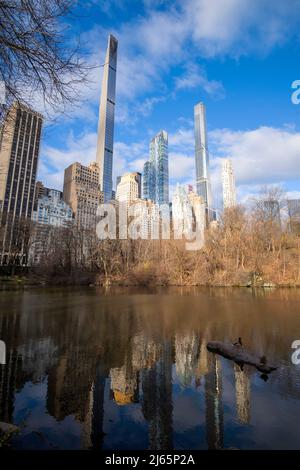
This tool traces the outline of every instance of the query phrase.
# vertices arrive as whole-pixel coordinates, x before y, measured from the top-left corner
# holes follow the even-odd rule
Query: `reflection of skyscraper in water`
[[[140,332],[133,337],[131,342],[132,346],[132,367],[136,370],[140,370],[146,368],[151,368],[155,363],[158,359],[160,354],[160,345],[154,341],[152,337],[143,333],[144,332]]]
[[[50,369],[48,375],[47,406],[48,412],[58,420],[62,420],[69,415],[74,415],[80,422],[84,422],[90,405],[89,394],[96,373],[97,355],[93,349],[88,349],[78,338],[72,341],[70,336],[72,330],[69,331],[66,339],[67,349],[64,355],[60,357],[58,364]],[[78,323],[74,323],[73,327],[78,327]]]
[[[223,448],[223,418],[222,395],[222,386],[221,363],[220,358],[214,354],[209,354],[209,371],[205,378],[205,390],[206,412],[206,436],[208,449],[219,449]]]
[[[236,364],[234,366],[235,377],[236,399],[236,403],[238,418],[241,423],[246,424],[250,423],[250,378],[248,374],[248,370],[245,366],[243,370]]]
[[[191,385],[192,379],[194,375],[198,359],[199,353],[199,338],[193,332],[184,336],[176,335],[175,340],[176,369],[177,375],[180,381],[183,386],[187,386]]]
[[[195,381],[197,388],[200,384],[201,380],[201,378],[207,374],[208,370],[208,354],[209,354],[206,346],[206,342],[207,341],[203,340],[200,347],[200,355],[199,353],[198,363],[195,372]]]
[[[105,382],[107,374],[106,374],[101,365],[99,365],[97,370],[96,379],[91,388],[89,396],[89,404],[86,416],[83,425],[83,444],[84,448],[102,449],[104,436],[103,429],[104,407],[104,398]]]
[[[173,363],[172,345],[169,340],[162,345],[161,357],[152,368],[142,371],[143,406],[142,406],[144,417],[149,423],[149,449],[154,450],[172,449],[173,445],[172,416],[172,361]]]
[[[124,366],[117,368],[110,369],[111,387],[115,400],[118,405],[127,405],[138,401],[138,377],[137,372],[133,369],[131,363],[127,360]]]
[[[6,343],[6,365],[0,365],[0,420],[11,424],[13,417],[15,392],[18,387],[17,381],[21,374],[21,363],[18,359],[17,348],[17,343],[19,336],[20,323],[19,321],[20,317],[12,312],[10,312],[10,315],[0,315],[0,325],[1,337]]]

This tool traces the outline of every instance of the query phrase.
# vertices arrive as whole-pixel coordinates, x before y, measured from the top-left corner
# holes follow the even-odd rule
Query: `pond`
[[[300,366],[292,363],[292,342],[300,338],[300,289],[257,290],[238,288],[212,288],[102,289],[90,288],[52,288],[2,289],[0,293],[0,339],[6,343],[6,365],[0,365],[0,421],[17,425],[21,431],[10,440],[10,447],[17,449],[152,449],[300,449]],[[252,366],[241,367],[208,351],[206,345],[209,340],[236,341],[240,336],[246,348],[278,364],[279,368],[266,378]]]

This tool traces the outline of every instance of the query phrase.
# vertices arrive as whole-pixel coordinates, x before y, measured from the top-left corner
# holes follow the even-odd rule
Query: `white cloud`
[[[209,136],[212,147],[216,155],[231,158],[233,162],[237,179],[240,184],[261,184],[300,180],[300,134],[287,128],[261,127],[257,129],[244,131],[234,131],[227,129],[221,129],[210,132]]]
[[[200,68],[197,64],[191,63],[187,64],[185,73],[181,76],[175,79],[175,86],[177,90],[184,89],[193,89],[197,87],[201,87],[210,95],[217,98],[223,98],[225,93],[223,85],[220,81],[212,80],[210,81],[207,77],[206,72]]]
[[[227,54],[235,57],[253,52],[258,53],[268,53],[274,47],[283,43],[296,32],[299,25],[300,13],[300,0],[290,0],[288,4],[285,0],[278,0],[274,1],[262,0],[187,0],[184,10],[186,18],[190,18],[193,39],[204,54],[210,57]]]
[[[181,150],[185,152],[194,148],[194,133],[193,129],[189,128],[184,128],[180,127],[175,133],[170,133],[168,137],[169,143],[169,147],[172,147]]]
[[[300,134],[288,127],[284,128],[261,127],[253,130],[239,131],[234,131],[227,129],[218,129],[209,133],[210,146],[212,157],[211,165],[212,171],[212,183],[218,203],[220,203],[221,195],[221,158],[226,157],[232,160],[238,192],[239,199],[243,201],[258,192],[261,186],[271,184],[281,185],[287,188],[289,184],[299,184],[300,189]]]
[[[169,175],[171,179],[179,181],[184,180],[188,178],[189,179],[195,180],[195,161],[194,156],[170,151],[169,154]]]

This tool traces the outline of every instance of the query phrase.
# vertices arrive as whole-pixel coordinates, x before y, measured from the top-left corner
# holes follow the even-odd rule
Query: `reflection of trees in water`
[[[223,448],[223,406],[221,361],[206,350],[206,341],[213,339],[234,339],[241,336],[246,347],[267,356],[270,360],[291,353],[286,351],[295,329],[294,322],[279,317],[278,296],[275,302],[263,302],[261,306],[264,314],[254,311],[253,296],[247,293],[247,303],[243,304],[237,294],[231,299],[221,291],[212,298],[205,294],[193,310],[190,296],[175,297],[168,300],[168,296],[140,296],[127,298],[106,296],[102,298],[66,292],[42,296],[26,293],[17,295],[2,308],[0,318],[1,338],[7,343],[7,365],[0,368],[0,420],[12,422],[15,393],[28,381],[36,382],[46,377],[48,386],[46,404],[48,413],[59,421],[72,414],[82,423],[83,435],[82,442],[84,447],[101,448],[104,442],[103,421],[105,412],[104,393],[106,379],[110,377],[111,397],[118,406],[140,402],[143,414],[148,423],[149,449],[171,449],[173,444],[172,366],[174,362],[178,379],[183,387],[204,385],[207,444],[209,448]],[[233,367],[232,376],[235,386],[236,413],[241,424],[250,423],[250,382],[252,369]],[[285,367],[269,378],[284,397],[299,399],[299,379],[294,368]]]
[[[11,312],[10,316],[6,315],[2,311],[0,314],[0,325],[1,337],[6,343],[6,365],[0,365],[0,421],[8,422],[12,422],[12,418],[14,409],[14,395],[16,391],[21,386],[20,379],[20,375],[22,371],[22,360],[18,355],[17,349],[19,340],[20,317],[15,312]]]

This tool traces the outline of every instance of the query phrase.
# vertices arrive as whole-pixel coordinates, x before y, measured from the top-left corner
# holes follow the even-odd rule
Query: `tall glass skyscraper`
[[[160,131],[152,140],[150,144],[150,157],[149,161],[145,163],[144,168],[143,191],[143,197],[146,199],[150,199],[160,205],[169,203],[169,179],[168,156],[168,135],[166,131]]]
[[[114,36],[109,35],[108,44],[104,66],[102,86],[100,106],[98,131],[97,152],[97,160],[100,170],[100,185],[104,195],[104,201],[109,201],[112,197],[112,176],[113,154],[114,124],[116,81],[117,55],[118,41]]]
[[[149,200],[156,201],[156,181],[155,179],[156,175],[155,167],[152,162],[148,161],[146,161],[143,168],[143,198]]]
[[[156,201],[159,205],[162,204],[169,204],[169,178],[168,155],[168,135],[166,131],[160,131],[154,138],[151,143],[150,148],[150,161],[154,153],[156,160]]]
[[[197,191],[198,195],[202,196],[208,208],[212,208],[212,203],[211,188],[209,170],[209,155],[207,141],[206,118],[206,112],[204,103],[200,102],[194,108],[195,141],[195,152],[196,174],[196,183]]]

